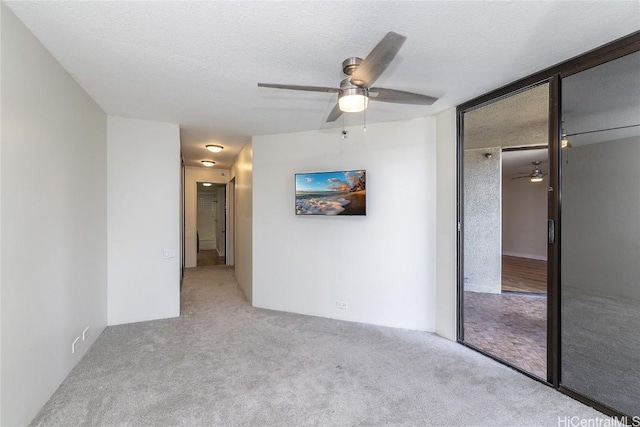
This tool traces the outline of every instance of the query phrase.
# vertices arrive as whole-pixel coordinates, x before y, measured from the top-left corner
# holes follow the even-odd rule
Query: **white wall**
[[[436,247],[436,333],[451,340],[456,340],[457,272],[456,239],[457,233],[456,208],[457,202],[456,198],[457,190],[456,172],[457,168],[456,157],[456,110],[453,108],[436,115]]]
[[[214,169],[203,167],[185,167],[185,246],[186,250],[185,257],[185,267],[195,267],[197,264],[197,240],[196,236],[197,228],[197,182],[209,182],[223,184],[227,184],[230,176],[230,170]]]
[[[388,326],[435,331],[435,294],[436,228],[435,205],[436,194],[435,153],[436,119],[429,117],[397,122],[369,125],[367,133],[363,133],[361,127],[351,127],[348,139],[342,141],[339,130],[317,131],[253,137],[254,176],[253,185],[253,304],[259,307]],[[367,217],[304,217],[294,215],[294,173],[334,170],[367,169]],[[336,301],[348,302],[348,310],[337,309]]]
[[[501,184],[501,148],[464,149],[464,287],[465,291],[493,293],[501,293],[501,268],[502,242],[501,233],[502,229]],[[486,158],[485,154],[491,154],[490,158]]]
[[[107,134],[108,153],[107,191],[108,215],[108,322],[111,325],[179,316],[179,293],[180,271],[179,247],[180,191],[180,146],[179,125],[109,116]],[[163,249],[168,249],[174,254],[172,258],[164,259]]]
[[[252,304],[253,298],[253,279],[254,275],[253,256],[253,201],[254,191],[253,186],[254,182],[253,175],[253,145],[250,141],[241,151],[231,169],[231,179],[234,179],[235,187],[232,192],[234,205],[233,209],[234,215],[233,223],[234,231],[234,254],[232,258],[235,268],[236,279],[247,300]]]
[[[101,110],[2,2],[1,139],[1,218],[2,344],[1,387],[2,425],[11,426],[28,424],[99,335],[107,323],[107,271],[106,140],[107,118]],[[87,341],[80,341],[76,353],[71,354],[71,344],[86,326],[90,327]]]
[[[504,179],[502,189],[502,254],[507,255],[542,260],[547,260],[547,230],[548,208],[548,180],[546,176],[542,182],[533,183],[528,179]]]

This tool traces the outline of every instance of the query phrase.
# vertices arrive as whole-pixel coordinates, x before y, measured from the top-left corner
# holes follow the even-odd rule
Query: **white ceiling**
[[[342,123],[324,124],[325,117],[335,103],[335,94],[283,91],[256,87],[257,82],[329,86],[337,87],[341,78],[341,60],[351,56],[365,56],[389,30],[409,37],[398,56],[375,85],[441,97],[433,106],[410,106],[372,102],[367,112],[368,122],[380,122],[434,114],[598,46],[640,29],[640,1],[424,2],[322,2],[215,1],[209,2],[11,2],[7,4],[107,114],[176,123],[180,125],[184,156],[188,165],[198,165],[202,158],[216,159],[218,167],[228,168],[250,136],[338,127]],[[217,143],[226,147],[222,153],[211,154],[203,148],[205,143]],[[362,113],[346,115],[345,125],[361,124]]]

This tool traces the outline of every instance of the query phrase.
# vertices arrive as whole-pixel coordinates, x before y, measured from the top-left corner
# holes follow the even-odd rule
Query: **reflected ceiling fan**
[[[325,122],[332,122],[341,116],[343,112],[359,112],[366,109],[370,100],[393,103],[420,105],[432,105],[438,98],[425,95],[409,92],[372,86],[393,60],[406,40],[406,37],[394,32],[388,32],[383,38],[364,59],[357,57],[351,57],[344,60],[342,64],[342,69],[347,78],[341,81],[339,88],[297,85],[258,83],[258,87],[317,92],[338,93],[338,101],[328,116]]]
[[[534,167],[533,171],[529,174],[516,177],[515,177],[511,179],[515,179],[530,178],[531,183],[532,182],[540,182],[542,181],[544,176],[548,175],[547,173],[543,173],[539,166],[543,162],[539,161],[532,161],[534,162],[530,162],[534,165]]]

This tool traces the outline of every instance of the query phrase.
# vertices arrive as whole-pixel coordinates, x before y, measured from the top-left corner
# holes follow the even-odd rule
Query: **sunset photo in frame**
[[[295,203],[296,215],[319,215],[330,216],[341,215],[362,216],[366,215],[366,170],[349,170],[347,171],[300,173],[295,175]]]

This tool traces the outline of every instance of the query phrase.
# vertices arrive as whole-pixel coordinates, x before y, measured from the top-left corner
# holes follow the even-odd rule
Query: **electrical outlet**
[[[338,309],[342,309],[344,310],[348,309],[348,305],[346,301],[336,301],[336,306]]]
[[[88,328],[88,326],[83,330],[82,335],[82,341],[85,341],[87,339],[88,335],[89,326]]]
[[[76,346],[76,345],[80,339],[80,337],[76,337],[76,338],[73,342],[71,347],[72,353],[73,354],[75,354]]]

